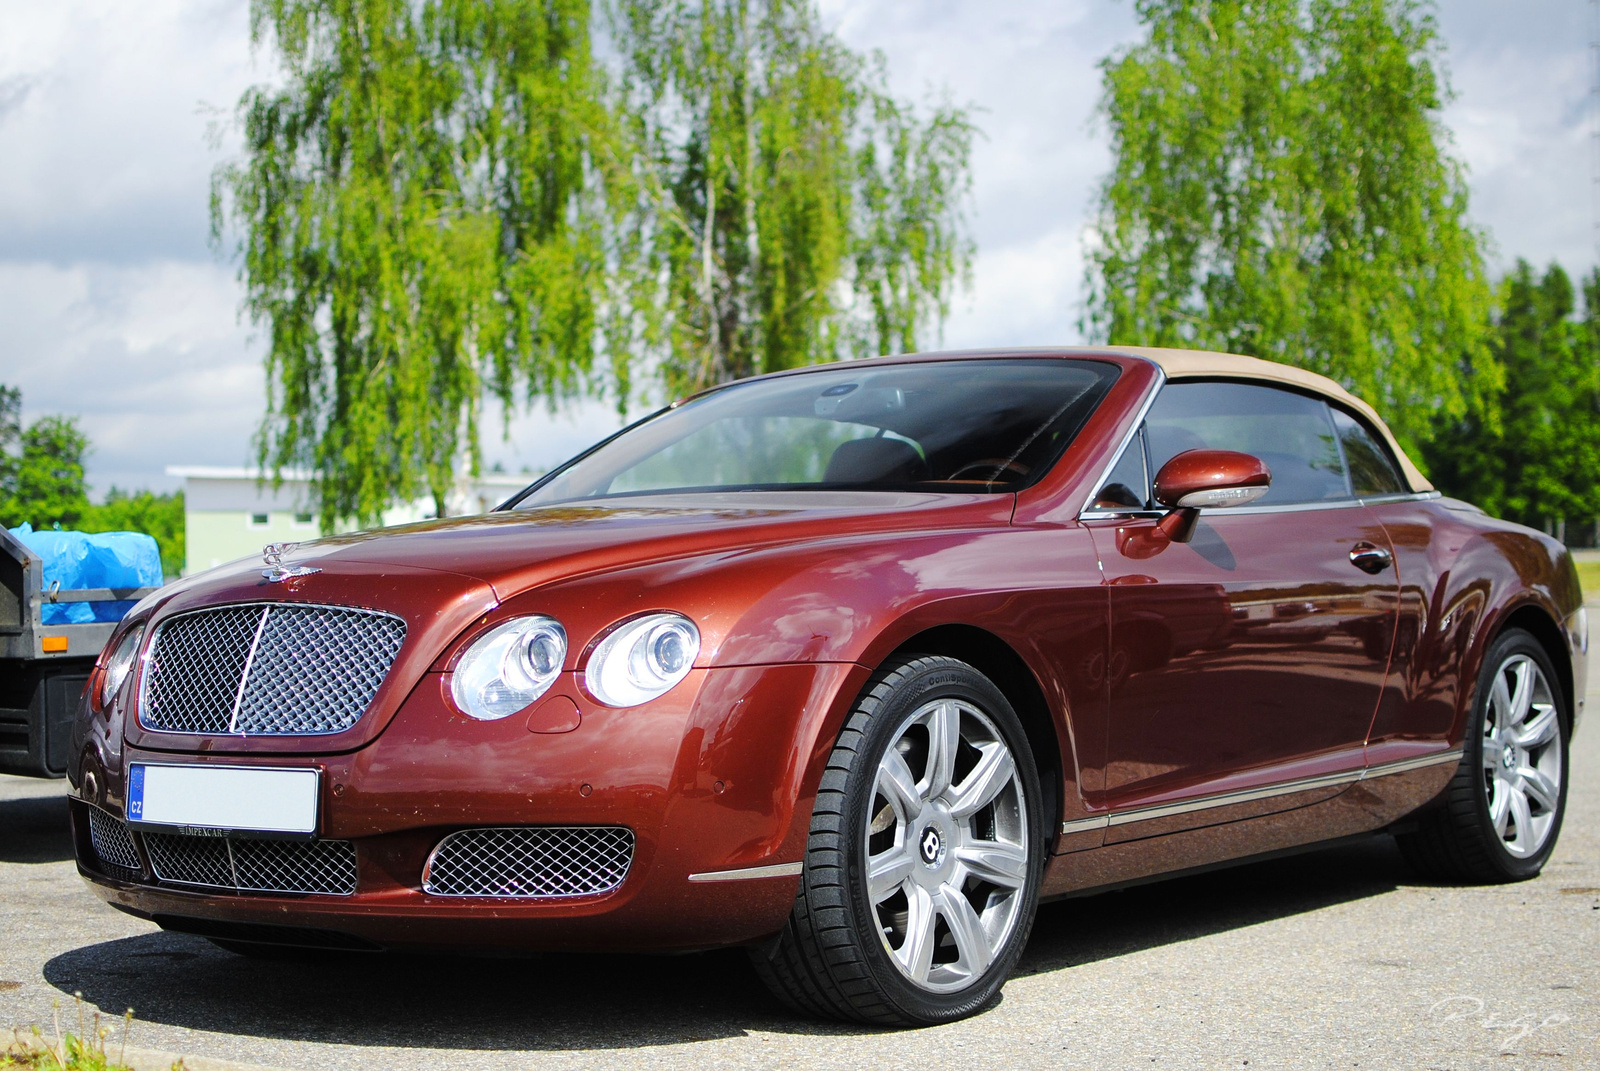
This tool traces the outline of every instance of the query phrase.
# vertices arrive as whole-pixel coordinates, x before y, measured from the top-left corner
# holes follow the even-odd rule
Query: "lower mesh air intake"
[[[91,805],[88,809],[88,819],[91,843],[96,857],[100,863],[109,868],[136,873],[142,871],[142,866],[128,826],[120,820]]]
[[[424,871],[423,890],[436,895],[529,898],[569,897],[610,892],[621,885],[631,865],[635,842],[632,831],[622,826],[567,826],[563,827],[509,827],[466,830],[446,837],[435,849]]]
[[[157,877],[164,882],[244,892],[269,892],[350,895],[356,891],[356,857],[353,843],[333,840],[310,841],[250,840],[216,837],[145,833],[145,845]]]

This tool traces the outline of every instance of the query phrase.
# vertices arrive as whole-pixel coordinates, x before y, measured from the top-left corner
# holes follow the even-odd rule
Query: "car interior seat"
[[[927,478],[927,465],[915,448],[902,440],[882,437],[847,440],[834,451],[827,466],[823,481],[838,484],[904,484]]]

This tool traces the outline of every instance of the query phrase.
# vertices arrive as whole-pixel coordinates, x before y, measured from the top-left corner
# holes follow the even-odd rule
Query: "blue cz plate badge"
[[[134,822],[143,821],[144,800],[145,767],[139,764],[135,764],[130,767],[126,813],[129,820]]]

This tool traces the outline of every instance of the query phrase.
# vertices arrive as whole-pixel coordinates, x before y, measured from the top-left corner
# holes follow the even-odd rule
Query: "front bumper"
[[[349,754],[312,756],[271,753],[216,755],[136,749],[112,738],[112,721],[92,716],[72,807],[80,872],[111,905],[177,928],[237,937],[237,927],[264,926],[353,937],[350,947],[400,947],[488,951],[560,949],[628,950],[704,948],[755,941],[780,929],[793,904],[795,864],[803,854],[815,785],[814,742],[847,706],[866,671],[855,665],[829,663],[698,670],[666,696],[644,707],[617,711],[586,700],[569,674],[551,690],[580,708],[578,728],[557,733],[531,731],[526,716],[481,724],[456,715],[446,699],[443,674],[427,674],[377,740]],[[95,853],[88,826],[90,805],[120,819],[125,805],[123,771],[134,761],[318,766],[322,771],[320,838],[350,841],[356,852],[356,881],[353,895],[239,893],[171,884],[158,877],[140,837],[138,871],[105,865]],[[615,889],[597,894],[537,898],[433,895],[422,888],[423,865],[442,839],[463,829],[533,826],[616,826],[633,831],[635,849],[626,876]]]

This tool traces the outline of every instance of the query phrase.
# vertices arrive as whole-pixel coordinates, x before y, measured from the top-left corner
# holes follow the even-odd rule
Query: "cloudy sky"
[[[262,403],[259,350],[239,316],[234,267],[207,246],[208,174],[230,147],[212,147],[206,133],[249,85],[272,77],[270,57],[251,55],[246,0],[0,0],[0,380],[24,390],[25,418],[56,412],[78,415],[95,443],[89,478],[99,493],[109,486],[171,488],[167,464],[245,465]],[[954,100],[974,104],[984,136],[975,147],[973,225],[979,249],[973,290],[959,300],[943,337],[947,346],[1076,343],[1083,274],[1081,234],[1095,183],[1108,164],[1105,142],[1092,125],[1100,57],[1137,36],[1130,0],[821,0],[825,16],[850,45],[884,51],[897,92],[919,98],[947,87]],[[1493,236],[1497,265],[1521,257],[1582,272],[1595,262],[1589,0],[1441,0],[1439,16],[1456,97],[1444,115],[1470,175],[1473,217]],[[602,407],[590,407],[566,417],[520,416],[510,443],[490,442],[488,454],[513,469],[552,465],[613,426]]]

